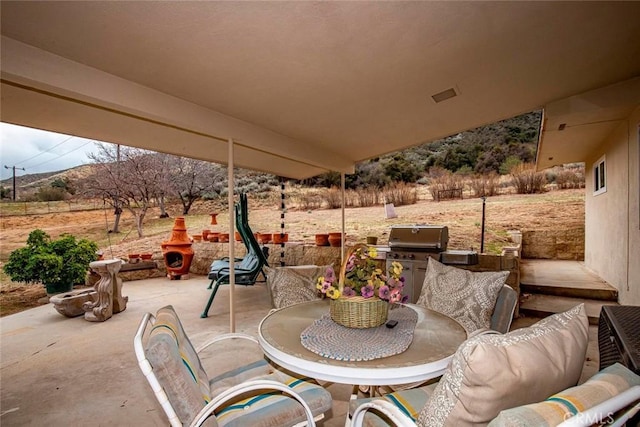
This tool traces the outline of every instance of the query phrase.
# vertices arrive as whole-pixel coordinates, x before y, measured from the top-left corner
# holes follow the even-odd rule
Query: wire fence
[[[55,201],[45,202],[15,202],[3,201],[0,205],[0,216],[17,216],[56,213],[80,211],[104,209],[103,200],[80,200]]]

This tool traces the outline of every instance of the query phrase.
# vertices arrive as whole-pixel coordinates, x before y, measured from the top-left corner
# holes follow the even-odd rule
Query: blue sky
[[[5,166],[25,168],[24,172],[16,169],[16,176],[37,173],[56,171],[66,169],[83,164],[91,163],[87,154],[96,150],[95,141],[87,139],[35,129],[0,122],[0,172],[1,179],[11,178],[13,169],[6,169]]]

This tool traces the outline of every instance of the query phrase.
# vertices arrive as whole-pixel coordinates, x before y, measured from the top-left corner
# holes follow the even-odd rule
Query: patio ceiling
[[[3,1],[1,6],[2,56],[1,68],[2,88],[1,121],[223,163],[227,163],[227,139],[235,140],[235,165],[301,179],[330,170],[350,173],[357,162],[550,105],[559,108],[584,94],[640,76],[640,2],[119,2],[105,1],[77,2]],[[564,136],[557,141],[543,135],[544,148],[565,144]],[[447,91],[458,95],[438,103],[431,96]],[[564,155],[551,153],[554,164]]]

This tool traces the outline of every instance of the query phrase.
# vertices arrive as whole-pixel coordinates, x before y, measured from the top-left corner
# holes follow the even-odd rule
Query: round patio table
[[[454,353],[467,336],[461,325],[449,317],[413,304],[406,304],[418,313],[418,319],[412,343],[406,351],[396,355],[373,360],[352,362],[332,359],[320,356],[308,350],[301,344],[301,333],[316,320],[329,312],[329,300],[318,300],[294,305],[272,312],[263,319],[259,326],[259,342],[266,356],[277,364],[296,373],[321,380],[339,383],[375,386],[406,384],[428,380],[442,375]]]

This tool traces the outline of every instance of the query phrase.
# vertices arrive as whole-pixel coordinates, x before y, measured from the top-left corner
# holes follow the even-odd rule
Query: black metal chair
[[[236,261],[234,265],[234,272],[235,284],[246,286],[250,286],[255,284],[260,276],[266,277],[262,267],[268,266],[267,255],[267,248],[261,248],[254,235],[248,223],[248,204],[246,194],[241,193],[239,203],[234,206],[236,218],[236,226],[248,253],[241,259]],[[225,260],[217,260],[212,263],[208,277],[211,281],[208,287],[213,290],[201,317],[206,318],[215,296],[220,285],[225,285],[230,283],[230,267],[228,259]]]

